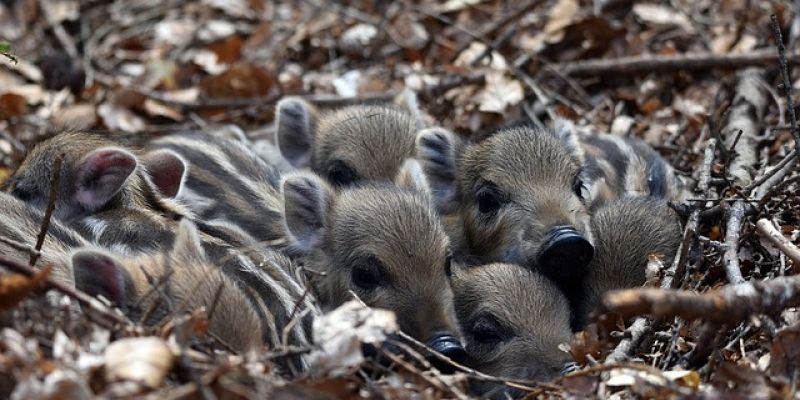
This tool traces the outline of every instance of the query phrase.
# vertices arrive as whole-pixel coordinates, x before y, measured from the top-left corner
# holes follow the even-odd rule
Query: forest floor
[[[789,66],[800,63],[800,1],[686,0],[639,2],[628,0],[540,0],[354,1],[350,2],[238,0],[2,0],[0,10],[0,181],[6,178],[33,144],[64,129],[100,129],[155,135],[190,129],[226,129],[238,125],[252,140],[271,140],[275,104],[284,95],[300,95],[324,108],[370,101],[391,101],[407,87],[416,92],[425,118],[467,136],[479,135],[509,121],[527,119],[541,125],[557,116],[573,119],[580,129],[641,137],[667,159],[694,189],[694,197],[679,206],[685,225],[682,248],[674,263],[662,267],[651,288],[618,293],[605,300],[612,313],[597,316],[587,331],[576,334],[569,348],[581,369],[551,382],[506,382],[531,396],[800,398],[800,250],[800,178],[795,115],[800,97],[800,72],[784,78],[772,15],[783,37]],[[70,290],[55,304],[41,294],[48,278],[19,270],[0,275],[0,398],[83,398],[140,394],[160,398],[258,398],[269,392],[276,398],[465,398],[469,379],[502,381],[467,369],[445,376],[414,361],[397,362],[382,374],[365,373],[385,368],[350,354],[329,371],[291,383],[276,377],[266,357],[244,357],[186,346],[187,338],[204,329],[202,313],[178,316],[156,329],[125,322],[103,305],[87,306],[79,293]],[[739,127],[740,77],[757,75],[764,103],[744,113],[753,123]],[[76,301],[84,305],[77,315],[73,306]],[[409,351],[426,354],[423,346]]]

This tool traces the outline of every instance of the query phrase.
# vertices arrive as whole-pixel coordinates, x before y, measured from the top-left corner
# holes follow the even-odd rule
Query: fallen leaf
[[[364,23],[360,23],[348,28],[340,37],[338,43],[338,47],[344,54],[356,57],[367,57],[375,50],[379,32],[377,28],[373,25]]]
[[[524,91],[520,82],[516,80],[508,78],[501,72],[494,72],[486,74],[486,83],[485,87],[478,95],[479,110],[485,112],[490,112],[502,114],[508,107],[518,104],[524,97]]]
[[[100,104],[97,108],[97,113],[104,124],[109,130],[120,130],[128,132],[139,132],[145,128],[145,123],[142,118],[136,115],[128,109],[107,102]]]
[[[48,374],[41,382],[34,374],[22,381],[15,387],[13,392],[10,397],[13,400],[31,399],[44,400],[56,400],[69,399],[80,400],[84,399],[88,400],[94,397],[86,378],[71,370],[64,369],[60,369]]]
[[[376,344],[385,340],[388,334],[397,332],[399,328],[394,313],[384,310],[368,308],[356,300],[352,300],[345,303],[333,311],[314,320],[313,325],[313,332],[314,344],[320,346],[309,354],[310,371],[317,376],[337,376],[360,366],[364,359],[362,352],[362,343]]]
[[[199,83],[199,87],[211,98],[233,98],[242,97],[246,98],[253,97],[266,96],[273,87],[274,79],[271,73],[264,69],[249,63],[240,63],[233,66],[226,71],[218,75],[205,78]]]
[[[97,123],[97,113],[93,104],[85,103],[80,103],[67,106],[57,110],[51,119],[51,124],[54,129],[62,131],[71,130],[83,130],[93,128]]]
[[[430,39],[430,35],[424,25],[415,20],[411,13],[401,13],[393,22],[391,26],[395,33],[394,38],[397,43],[404,48],[411,49],[420,50],[427,45]]]
[[[679,383],[680,385],[696,389],[699,387],[701,380],[700,374],[696,371],[692,370],[686,371],[665,371],[663,375],[672,381]]]
[[[138,337],[119,340],[110,344],[105,351],[106,364],[105,369],[107,380],[112,381],[125,380],[139,382],[151,388],[158,388],[161,384],[172,367],[174,360],[174,356],[166,342],[162,338],[152,337]]]
[[[485,0],[449,0],[443,4],[438,7],[438,11],[443,13],[447,13],[462,10],[462,9],[476,5],[480,3]]]
[[[633,13],[641,20],[646,23],[654,25],[660,25],[675,26],[689,33],[694,33],[694,28],[686,15],[671,8],[663,5],[644,3],[638,3],[633,6]]]
[[[461,52],[453,63],[456,66],[470,70],[475,68],[471,64],[480,56],[485,53],[488,48],[489,47],[480,42],[472,42],[467,49]],[[492,51],[490,55],[483,58],[481,66],[487,66],[492,69],[499,71],[504,71],[508,69],[508,65],[504,57],[497,52]]]
[[[20,95],[12,93],[7,93],[0,95],[0,120],[6,120],[24,115],[28,112],[28,108],[26,98]]]
[[[32,276],[26,276],[19,274],[6,274],[0,275],[0,310],[6,310],[13,307],[28,296],[31,292],[44,286],[53,267],[48,266],[38,271]]]
[[[169,106],[165,104],[148,98],[144,102],[144,109],[147,114],[151,116],[160,116],[165,117],[171,119],[175,121],[183,121],[184,117],[180,110]]]
[[[342,97],[355,97],[358,93],[358,86],[361,75],[360,71],[356,70],[352,70],[343,74],[332,82],[337,94]]]

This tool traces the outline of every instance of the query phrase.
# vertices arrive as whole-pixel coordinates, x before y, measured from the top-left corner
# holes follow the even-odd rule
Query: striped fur
[[[26,265],[30,262],[30,253],[19,247],[34,249],[44,217],[42,212],[6,193],[0,193],[0,240],[0,255]],[[51,218],[48,230],[41,249],[41,256],[35,266],[39,267],[49,265],[53,266],[53,278],[64,283],[73,284],[72,273],[69,267],[69,254],[71,249],[81,246],[85,246],[90,243],[77,233],[54,218]],[[21,246],[15,246],[7,242],[12,242]]]
[[[210,313],[209,331],[231,348],[244,352],[254,350],[283,348],[281,346],[307,346],[311,318],[318,313],[316,307],[308,296],[304,296],[299,284],[285,277],[279,272],[290,268],[290,261],[276,252],[260,253],[261,259],[249,259],[241,255],[223,254],[207,244],[191,222],[185,220],[180,223],[171,247],[165,252],[135,257],[118,257],[101,249],[83,248],[73,253],[72,260],[77,286],[91,294],[102,294],[123,308],[133,320],[145,318],[143,322],[149,325],[157,324],[167,316],[204,306]],[[270,286],[273,296],[264,296],[264,285]],[[255,271],[250,279],[237,269]],[[284,329],[288,329],[288,344],[283,341]],[[302,368],[299,358],[293,360],[295,368]],[[290,315],[297,320],[290,322]]]
[[[242,141],[198,132],[169,135],[152,141],[149,146],[154,149],[165,149],[176,152],[188,165],[187,175],[177,199],[187,205],[199,220],[210,226],[233,232],[268,247],[279,247],[285,244],[281,222],[281,205],[279,185],[280,175],[275,168],[267,164]]]
[[[286,229],[293,249],[308,269],[318,272],[311,275],[310,279],[324,309],[329,310],[351,299],[353,292],[368,305],[394,311],[403,331],[423,341],[428,341],[438,333],[446,333],[457,338],[459,333],[454,314],[449,278],[449,242],[425,190],[416,186],[424,184],[423,177],[409,178],[421,171],[406,164],[400,175],[404,184],[403,188],[387,184],[365,186],[337,191],[321,178],[311,173],[297,173],[287,176],[283,184]]]
[[[573,124],[565,120],[560,120],[555,122],[555,132],[582,168],[581,176],[586,192],[587,203],[590,210],[595,210],[611,200],[628,196],[647,196],[676,202],[684,200],[686,194],[684,184],[669,164],[648,145],[640,139],[632,137],[620,137],[599,133],[586,134],[577,132]]]
[[[188,209],[162,193],[151,177],[150,166],[153,170],[161,168],[163,164],[148,165],[148,156],[139,151],[121,147],[110,137],[88,132],[65,132],[35,146],[6,184],[6,190],[16,197],[39,209],[44,209],[48,201],[55,160],[59,157],[64,157],[56,197],[54,215],[89,239],[105,247],[115,247],[123,253],[147,252],[159,249],[168,238],[169,224],[179,218],[192,216]],[[108,174],[81,184],[82,175],[96,173],[102,170]],[[179,186],[183,171],[165,171],[166,175],[174,176],[171,185]],[[107,190],[96,196],[86,194],[100,186],[107,186]],[[174,169],[172,165],[165,166]]]
[[[369,181],[392,181],[406,159],[413,156],[415,135],[422,126],[418,111],[406,107],[387,105],[354,105],[330,111],[320,111],[304,100],[294,97],[288,97],[278,102],[276,114],[276,142],[285,158],[298,168],[307,167],[337,186],[348,186]]]

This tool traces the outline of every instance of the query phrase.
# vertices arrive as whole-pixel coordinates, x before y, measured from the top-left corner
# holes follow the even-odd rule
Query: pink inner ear
[[[76,253],[73,257],[73,272],[75,279],[76,286],[81,290],[93,296],[102,295],[118,305],[124,305],[126,296],[125,281],[124,272],[118,264],[110,257],[102,253],[87,252]]]
[[[186,167],[183,161],[173,153],[166,151],[157,151],[149,154],[144,157],[144,163],[154,184],[163,195],[169,197],[175,197],[179,192],[183,179],[185,173]]]
[[[89,210],[93,210],[104,205],[120,191],[127,178],[136,169],[136,160],[133,155],[121,149],[113,148],[96,150],[85,157],[78,166],[76,179],[77,189],[76,196],[79,203]]]

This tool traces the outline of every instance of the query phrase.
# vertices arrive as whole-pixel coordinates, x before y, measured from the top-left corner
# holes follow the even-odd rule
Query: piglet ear
[[[142,163],[148,172],[152,182],[156,187],[164,196],[172,198],[177,196],[183,184],[187,170],[187,166],[183,159],[174,152],[170,150],[156,150],[148,153],[141,158]]]
[[[456,162],[459,140],[455,135],[445,129],[436,127],[421,130],[417,135],[416,142],[416,156],[426,177],[435,203],[440,211],[445,214],[453,213],[458,207],[459,195],[457,177],[457,166]]]
[[[94,150],[79,161],[76,170],[76,201],[88,211],[93,211],[105,205],[121,190],[127,179],[135,170],[137,163],[135,156],[129,152],[120,148],[110,147]]]
[[[81,249],[72,254],[72,266],[76,288],[90,295],[95,296],[101,295],[111,301],[118,306],[124,306],[127,298],[126,287],[126,273],[124,269],[114,256],[101,250],[93,249]]]
[[[395,179],[395,184],[400,187],[416,192],[425,196],[431,199],[431,190],[426,176],[419,161],[414,159],[407,159],[402,166]]]
[[[313,174],[307,173],[296,173],[288,176],[283,182],[282,187],[284,202],[285,227],[290,236],[293,245],[304,251],[309,251],[319,247],[321,243],[327,223],[327,219],[334,195],[334,190],[320,178]]]
[[[309,165],[314,137],[314,125],[317,112],[313,106],[301,98],[295,97],[287,97],[278,102],[276,109],[276,142],[283,156],[296,168],[301,168]]]

